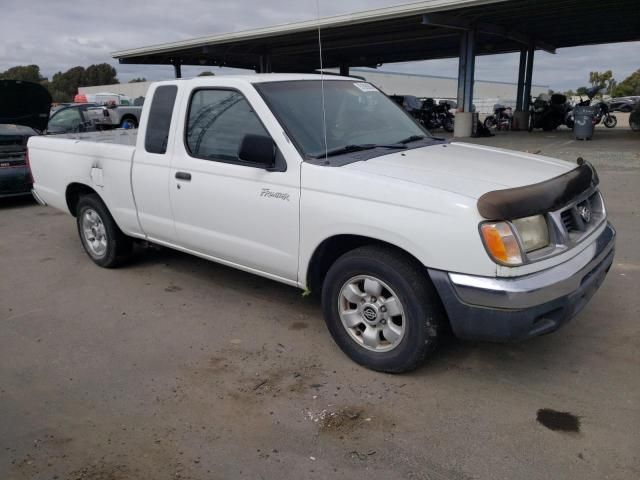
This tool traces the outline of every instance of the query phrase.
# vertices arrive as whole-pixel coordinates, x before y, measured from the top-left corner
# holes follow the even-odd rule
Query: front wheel
[[[632,131],[636,131],[636,132],[640,131],[640,111],[635,111],[633,112],[632,112],[629,118],[629,124]]]
[[[101,267],[110,268],[116,267],[128,259],[132,250],[132,240],[123,234],[117,225],[106,207],[98,195],[93,194],[80,197],[76,213],[77,225],[80,238],[85,251],[94,262]]]
[[[604,123],[605,127],[610,128],[614,128],[617,124],[617,119],[615,115],[607,115],[604,119]]]
[[[438,295],[421,265],[404,253],[377,246],[365,246],[346,253],[332,265],[324,281],[322,293],[322,302],[325,320],[332,336],[338,345],[353,361],[373,370],[396,373],[412,370],[422,363],[435,348],[446,317]]]

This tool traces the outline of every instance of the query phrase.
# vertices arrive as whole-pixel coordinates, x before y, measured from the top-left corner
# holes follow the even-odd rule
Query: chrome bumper
[[[441,297],[454,331],[459,337],[500,341],[520,339],[553,331],[577,314],[600,286],[613,261],[615,242],[615,230],[608,222],[604,229],[593,242],[577,255],[566,262],[539,272],[515,278],[491,278],[429,270],[430,275]]]
[[[615,229],[608,223],[601,234],[586,248],[582,252],[571,259],[561,264],[542,271],[521,277],[511,278],[492,278],[450,273],[449,278],[460,299],[469,304],[495,308],[519,309],[532,307],[569,294],[579,288],[584,277],[591,271],[613,250],[615,242]]]
[[[31,193],[33,197],[40,205],[45,206],[47,205],[41,198],[37,193],[35,189],[33,189],[32,188]]]

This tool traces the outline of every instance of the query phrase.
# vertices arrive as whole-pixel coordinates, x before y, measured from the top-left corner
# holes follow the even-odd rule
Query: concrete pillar
[[[471,137],[475,129],[474,128],[474,122],[477,121],[477,115],[472,112],[462,112],[458,111],[455,116],[454,127],[454,137]]]
[[[340,75],[343,76],[349,76],[349,65],[343,64],[341,64],[340,67]]]
[[[454,137],[466,137],[471,136],[473,129],[473,117],[472,113],[475,58],[475,32],[472,30],[468,30],[461,33],[460,38],[460,49],[457,98],[458,109],[454,125]]]
[[[512,130],[524,130],[528,129],[529,119],[529,107],[531,91],[534,55],[535,51],[535,45],[531,43],[526,50],[521,50],[520,59],[518,83],[517,95],[516,102],[517,100],[516,110],[514,114],[512,126]]]
[[[535,47],[533,44],[530,44],[527,51],[527,58],[526,73],[523,96],[523,110],[528,110],[530,101],[531,93],[532,80],[533,66]]]
[[[175,74],[175,78],[182,78],[181,68],[181,64],[178,62],[177,62],[173,64]]]
[[[527,50],[523,48],[520,51],[519,68],[517,88],[516,99],[516,111],[523,111],[523,96],[525,80],[526,64],[527,54]]]

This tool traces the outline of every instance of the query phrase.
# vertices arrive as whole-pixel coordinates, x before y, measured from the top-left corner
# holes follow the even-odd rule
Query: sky
[[[232,32],[305,20],[329,16],[406,3],[401,1],[373,0],[279,0],[272,1],[248,0],[217,1],[213,0],[110,0],[106,2],[94,0],[73,1],[67,0],[0,0],[3,8],[0,18],[0,72],[15,65],[38,64],[46,77],[75,66],[106,62],[116,67],[121,83],[136,77],[158,80],[174,77],[171,66],[120,65],[109,55],[113,51],[213,34]],[[555,55],[537,51],[535,59],[533,83],[561,91],[587,85],[589,71],[612,70],[616,79],[620,81],[640,67],[640,42],[559,49]],[[518,54],[479,56],[476,61],[476,80],[517,81]],[[457,59],[383,65],[383,70],[457,77]],[[183,76],[195,76],[204,68],[183,66]],[[208,67],[218,75],[230,70]]]

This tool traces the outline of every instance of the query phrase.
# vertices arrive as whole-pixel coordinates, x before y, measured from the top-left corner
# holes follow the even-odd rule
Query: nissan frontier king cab
[[[571,163],[541,156],[434,138],[373,85],[357,79],[337,76],[264,74],[249,76],[221,76],[159,82],[151,86],[138,131],[115,131],[68,137],[32,137],[27,143],[36,199],[75,216],[80,239],[89,257],[100,267],[116,267],[130,256],[133,241],[140,240],[169,247],[320,294],[326,325],[337,344],[353,361],[379,371],[402,372],[416,367],[432,353],[446,326],[459,338],[492,341],[517,341],[553,331],[575,316],[600,286],[613,261],[615,231],[608,221],[595,170],[588,162]]]

